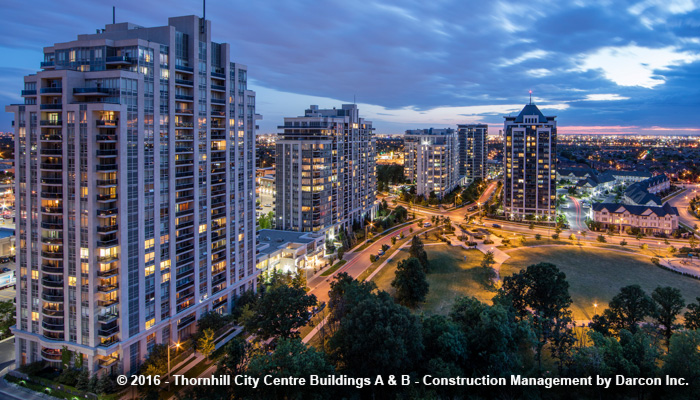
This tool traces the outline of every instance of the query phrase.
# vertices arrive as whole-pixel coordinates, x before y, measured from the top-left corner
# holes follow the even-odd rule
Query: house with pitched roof
[[[677,208],[671,206],[667,203],[661,206],[634,205],[614,203],[598,203],[592,205],[591,214],[594,221],[600,223],[603,228],[607,229],[612,226],[621,232],[633,227],[639,228],[644,234],[655,234],[662,233],[668,235],[679,228],[679,214]]]

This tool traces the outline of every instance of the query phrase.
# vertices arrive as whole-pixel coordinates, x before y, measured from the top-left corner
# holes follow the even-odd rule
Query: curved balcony
[[[63,258],[63,251],[43,251],[42,250],[41,255],[43,258],[52,259],[62,260]]]
[[[42,314],[47,317],[54,318],[64,318],[64,311],[63,307],[43,307],[42,310]]]
[[[104,324],[108,324],[117,320],[118,318],[118,314],[114,313],[109,313],[105,314],[99,315],[97,317],[99,323]]]
[[[58,294],[44,292],[41,296],[43,300],[54,303],[64,303],[64,295],[62,294],[58,295]]]
[[[54,349],[42,348],[41,353],[42,358],[47,361],[51,362],[60,361],[61,359],[61,350],[59,349]]]
[[[66,326],[62,323],[54,323],[48,322],[46,320],[42,321],[42,328],[45,330],[56,332],[63,332],[65,328],[64,327]]]
[[[58,238],[50,237],[43,237],[42,235],[41,239],[41,243],[43,244],[58,245],[63,245],[63,239],[62,237]]]
[[[97,290],[98,288],[98,292],[105,294],[107,294],[115,291],[119,288],[117,284],[109,284],[107,285],[98,285]]]
[[[49,264],[42,264],[41,269],[42,272],[46,274],[55,274],[62,275],[64,271],[63,267],[61,267]]]
[[[98,269],[97,275],[100,277],[104,278],[108,278],[116,276],[119,274],[119,270],[117,266],[113,266],[107,269],[99,270]]]
[[[41,198],[48,199],[62,199],[63,197],[63,193],[61,192],[56,192],[44,191],[40,193]]]
[[[109,307],[118,304],[119,302],[118,298],[115,298],[113,299],[98,300],[96,304],[100,307]]]
[[[63,212],[63,208],[61,207],[41,207],[41,211],[45,214],[62,214]]]
[[[63,229],[63,225],[62,221],[58,221],[52,222],[54,221],[50,221],[46,222],[41,222],[41,226],[43,229],[54,230],[61,230]]]
[[[63,280],[57,280],[51,279],[48,277],[43,277],[41,281],[43,286],[46,287],[54,288],[58,288],[62,289],[64,285],[64,284]]]
[[[64,339],[64,334],[62,331],[60,332],[45,331],[43,333],[43,337],[46,339],[54,341],[63,341]]]

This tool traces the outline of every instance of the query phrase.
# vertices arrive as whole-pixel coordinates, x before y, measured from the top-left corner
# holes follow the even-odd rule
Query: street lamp
[[[594,315],[597,315],[597,311],[598,303],[596,302],[595,301],[593,305],[594,307]]]
[[[174,347],[175,348],[179,349],[181,345],[179,342],[177,342],[172,346],[168,346],[167,356],[168,368],[168,389],[169,391],[170,382],[169,384],[171,371],[170,360],[170,349]]]
[[[365,227],[365,236],[366,240],[369,240],[368,233],[369,228],[373,228],[373,222],[368,222]]]

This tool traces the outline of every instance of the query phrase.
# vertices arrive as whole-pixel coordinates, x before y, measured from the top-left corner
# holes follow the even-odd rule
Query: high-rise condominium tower
[[[506,116],[504,124],[504,208],[507,218],[520,219],[528,215],[532,215],[544,220],[554,220],[556,213],[556,154],[557,132],[555,116],[544,116],[535,104],[530,103],[524,107],[517,117]]]
[[[459,145],[459,175],[467,178],[471,180],[478,178],[482,179],[486,177],[487,157],[487,141],[488,125],[484,124],[467,124],[465,125],[458,125],[458,129],[457,133]]]
[[[431,129],[407,130],[404,136],[404,175],[406,179],[416,184],[416,194],[428,197],[432,191],[439,199],[454,189],[458,184],[459,179],[458,170],[458,146],[457,137],[453,129]]]
[[[333,235],[341,225],[349,228],[355,221],[360,223],[372,213],[376,196],[376,177],[375,172],[376,146],[371,122],[360,118],[357,106],[353,104],[345,104],[339,109],[320,109],[314,105],[307,109],[304,116],[285,118],[276,142],[276,229],[310,232],[328,232]]]
[[[91,372],[115,370],[134,371],[155,343],[172,343],[194,332],[197,318],[206,311],[228,309],[235,294],[255,287],[255,184],[254,177],[255,93],[246,88],[247,68],[230,62],[230,45],[211,41],[211,22],[192,16],[170,18],[167,27],[144,28],[127,23],[112,24],[96,34],[79,35],[77,40],[45,47],[41,72],[24,77],[23,104],[6,107],[15,114],[17,230],[17,294],[16,357],[18,365],[40,360],[60,364],[62,346],[80,356]]]

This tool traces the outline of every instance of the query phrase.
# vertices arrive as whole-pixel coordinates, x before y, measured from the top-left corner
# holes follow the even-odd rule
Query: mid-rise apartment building
[[[484,179],[487,175],[487,157],[488,153],[487,146],[488,125],[484,124],[466,124],[464,125],[458,125],[457,133],[459,150],[459,175],[468,179],[473,180],[477,178]]]
[[[359,110],[355,104],[344,104],[341,108],[320,109],[315,104],[306,110],[304,116],[285,118],[276,142],[276,204],[276,229],[306,232],[328,232],[331,236],[340,225],[348,228],[354,223],[360,223],[372,217],[376,195],[376,148],[372,123],[359,116]]]
[[[503,201],[506,217],[513,219],[521,219],[528,215],[534,215],[544,219],[554,220],[556,216],[556,154],[557,132],[555,117],[543,115],[536,105],[529,103],[516,117],[504,116],[504,180]]]
[[[404,174],[406,179],[416,185],[416,194],[428,198],[433,191],[437,197],[441,198],[458,186],[459,179],[458,166],[459,161],[457,136],[453,129],[430,129],[406,130],[404,137]]]
[[[17,324],[14,330],[17,366],[41,360],[59,365],[63,346],[80,357],[91,372],[133,372],[156,343],[174,343],[195,331],[197,318],[206,311],[229,310],[234,296],[256,285],[255,188],[255,93],[247,89],[247,67],[230,61],[230,45],[211,41],[211,22],[195,16],[170,18],[166,26],[147,28],[127,23],[110,24],[96,34],[79,35],[76,40],[45,47],[40,72],[24,77],[23,104],[7,106],[6,110],[15,114],[17,273]]]

